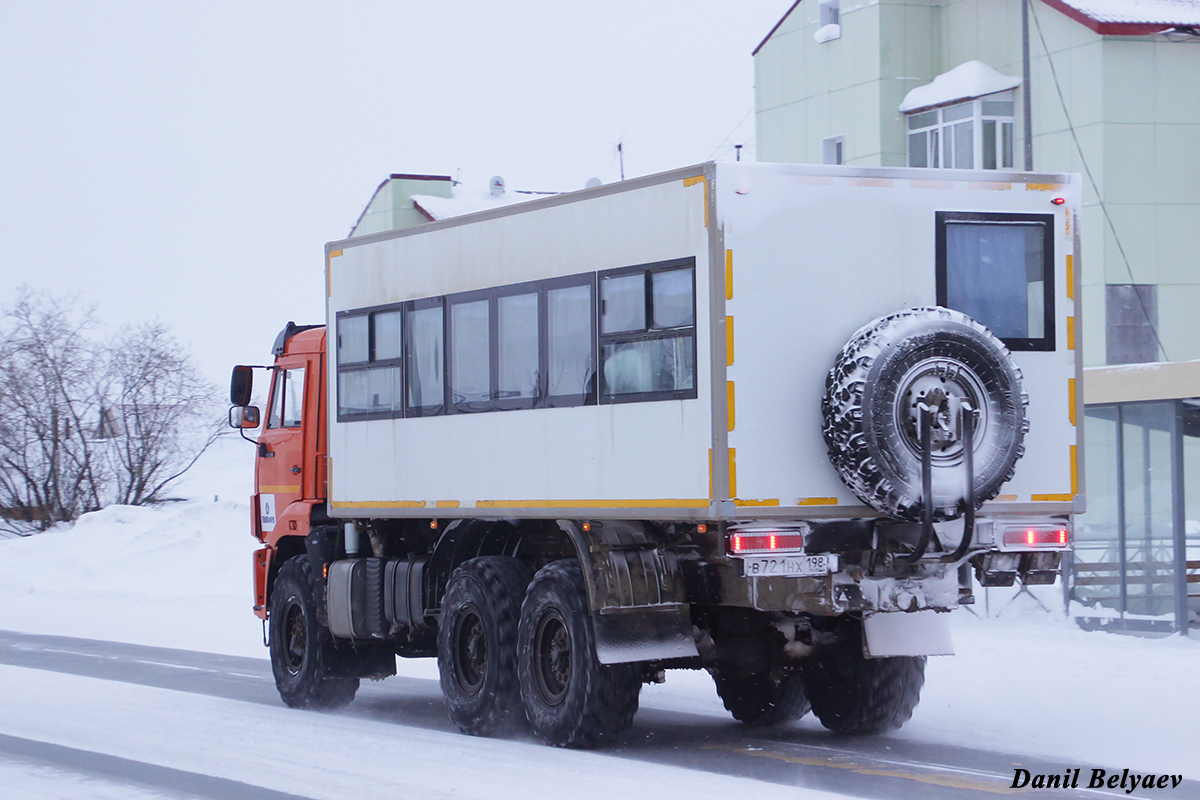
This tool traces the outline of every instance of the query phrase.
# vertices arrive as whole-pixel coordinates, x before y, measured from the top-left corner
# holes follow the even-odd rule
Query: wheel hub
[[[299,603],[292,603],[287,608],[283,633],[285,638],[284,657],[285,665],[290,675],[298,675],[302,667],[307,647],[307,634],[305,614]]]
[[[465,607],[455,623],[454,649],[454,660],[455,674],[462,688],[469,694],[475,694],[481,689],[486,674],[487,644],[483,621],[477,609],[472,605]]]
[[[931,424],[930,437],[933,463],[944,466],[962,463],[963,415],[973,410],[980,415],[974,426],[977,432],[986,425],[986,409],[981,401],[986,395],[981,381],[972,371],[956,360],[943,358],[930,358],[913,365],[904,376],[897,393],[894,410],[898,429],[903,433],[902,439],[914,455],[921,456],[921,417],[928,412]]]
[[[534,642],[535,646],[534,661],[538,687],[545,701],[550,705],[558,705],[566,696],[572,669],[572,659],[570,635],[561,616],[555,611],[549,611],[539,621]]]

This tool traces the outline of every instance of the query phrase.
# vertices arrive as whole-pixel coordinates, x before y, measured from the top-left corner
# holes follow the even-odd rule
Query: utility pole
[[[1023,84],[1022,88],[1023,102],[1024,171],[1033,171],[1032,123],[1031,114],[1031,100],[1029,6],[1030,0],[1022,0],[1022,43],[1023,51],[1022,56]]]
[[[623,162],[623,142],[619,141],[617,147],[618,154],[619,158],[620,170],[620,180],[623,181],[625,180],[625,176]]]

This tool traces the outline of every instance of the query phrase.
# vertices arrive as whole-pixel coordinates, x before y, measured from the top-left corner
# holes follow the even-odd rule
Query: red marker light
[[[1055,205],[1062,205],[1065,203],[1065,199],[1061,197],[1055,197],[1051,202]]]
[[[1003,539],[1005,546],[1023,549],[1056,549],[1069,546],[1070,540],[1069,529],[1058,528],[1026,527],[1028,528],[1010,528],[1005,531]]]

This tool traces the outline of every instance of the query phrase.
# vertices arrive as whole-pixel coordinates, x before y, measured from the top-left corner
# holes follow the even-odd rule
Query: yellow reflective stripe
[[[435,503],[436,508],[456,508],[460,507],[460,502],[456,500],[440,500]]]
[[[1076,381],[1072,377],[1068,382],[1069,419],[1072,425],[1076,426]]]
[[[734,339],[733,316],[726,316],[726,345],[727,367],[734,365]]]
[[[300,493],[300,485],[271,485],[269,486],[263,486],[259,487],[259,493]]]
[[[708,225],[708,193],[707,180],[704,175],[700,175],[683,179],[683,186],[688,187],[697,184],[703,184],[704,188],[704,195],[703,199],[704,205],[704,224],[707,229]]]
[[[1067,318],[1067,345],[1069,350],[1075,350],[1075,318],[1072,316]]]
[[[728,431],[732,432],[735,427],[735,387],[733,381],[727,381],[727,403]]]
[[[1066,267],[1067,273],[1066,280],[1067,286],[1066,288],[1068,299],[1074,299],[1074,274],[1073,255],[1068,254],[1066,257]]]
[[[1049,183],[1027,183],[1025,186],[1027,191],[1057,191],[1061,188],[1061,184]]]
[[[427,505],[425,501],[335,501],[330,504],[336,508],[423,508]]]
[[[780,505],[780,501],[776,499],[749,500],[735,499],[733,504],[737,507],[775,507]]]
[[[800,498],[796,501],[798,506],[818,506],[837,505],[838,501],[836,497],[810,497],[806,498]]]
[[[737,497],[736,482],[736,448],[728,448],[729,489],[729,497]]]
[[[623,499],[613,500],[588,499],[584,500],[485,500],[474,503],[476,508],[681,508],[707,508],[710,504],[709,499]]]

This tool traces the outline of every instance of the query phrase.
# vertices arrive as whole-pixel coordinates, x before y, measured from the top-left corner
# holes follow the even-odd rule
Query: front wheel
[[[316,583],[308,556],[295,556],[281,567],[274,584],[270,606],[269,648],[274,676],[281,698],[289,707],[330,709],[346,706],[354,699],[359,683],[358,678],[328,677],[327,662],[334,642],[331,633],[318,619]]]
[[[594,633],[581,566],[577,561],[568,559],[551,563],[538,572],[529,587],[521,612],[518,643],[518,670],[522,700],[529,723],[539,738],[555,746],[586,748],[609,743],[630,727],[637,710],[641,683],[640,669],[634,664],[601,665],[597,659]]]
[[[925,657],[892,657],[868,659],[863,654],[861,621],[846,617],[837,623],[826,642],[803,664],[804,691],[811,703],[813,713],[828,730],[844,735],[869,735],[899,728],[910,718],[918,702],[924,679]]]

